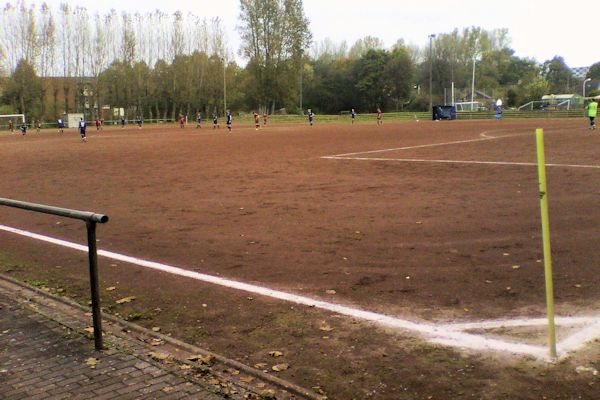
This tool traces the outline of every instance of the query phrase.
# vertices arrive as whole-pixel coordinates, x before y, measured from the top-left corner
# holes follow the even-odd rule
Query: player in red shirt
[[[185,119],[183,115],[181,113],[179,116],[179,120],[180,128],[184,128],[185,126]]]
[[[377,117],[376,115],[377,121],[377,126],[382,125],[382,113],[380,108],[378,108],[377,111]]]
[[[255,125],[255,129],[258,130],[260,128],[259,115],[257,112],[253,112],[254,121]]]
[[[97,130],[99,131],[101,126],[100,121],[98,117],[96,117],[95,120],[95,125]]]
[[[263,115],[263,126],[266,126],[267,124],[267,120],[268,116],[266,112],[264,112]]]
[[[39,120],[37,120],[35,121],[36,133],[40,133],[41,125]]]

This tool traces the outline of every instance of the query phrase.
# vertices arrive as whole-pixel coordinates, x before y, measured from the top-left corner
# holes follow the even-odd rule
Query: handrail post
[[[95,349],[98,350],[103,350],[101,312],[99,290],[99,288],[97,254],[96,235],[96,222],[87,219],[86,223],[88,242],[89,272],[90,276],[91,295]]]

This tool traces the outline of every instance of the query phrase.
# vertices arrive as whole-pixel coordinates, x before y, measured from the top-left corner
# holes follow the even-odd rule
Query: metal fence
[[[105,215],[92,212],[75,210],[38,204],[4,198],[0,198],[0,205],[59,216],[67,218],[77,219],[85,221],[87,230],[88,248],[89,267],[91,294],[92,309],[95,349],[100,351],[103,347],[102,338],[102,331],[101,314],[99,290],[97,254],[96,235],[96,223],[108,223],[109,217]]]

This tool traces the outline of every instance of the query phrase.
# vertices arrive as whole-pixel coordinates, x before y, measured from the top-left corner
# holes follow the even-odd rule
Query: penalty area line
[[[519,162],[489,161],[461,160],[452,160],[430,159],[414,159],[392,158],[362,157],[327,156],[324,156],[323,159],[343,160],[366,161],[414,162],[417,163],[434,163],[457,164],[473,164],[490,165],[513,166],[533,166],[537,167],[537,163]],[[600,165],[570,164],[546,163],[547,168],[548,167],[579,168],[594,169],[600,169]]]
[[[250,293],[264,296],[324,310],[380,325],[385,327],[411,331],[420,334],[426,341],[472,350],[486,350],[519,355],[530,355],[548,361],[547,351],[544,347],[498,340],[480,335],[462,332],[448,326],[414,322],[387,315],[303,296],[224,278],[188,270],[169,265],[120,254],[105,250],[98,250],[99,256],[159,271]],[[0,224],[0,231],[3,231],[83,252],[88,252],[87,246],[15,228]],[[595,327],[576,337],[572,337],[570,341],[562,346],[560,357],[566,356],[568,351],[580,346],[594,339],[598,331]],[[600,319],[597,319],[597,325],[600,325]]]

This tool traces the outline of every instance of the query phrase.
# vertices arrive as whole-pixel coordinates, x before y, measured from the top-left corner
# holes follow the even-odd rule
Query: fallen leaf
[[[319,329],[322,331],[329,332],[334,330],[334,328],[326,324],[324,325],[322,325]]]
[[[485,280],[486,285],[487,284],[491,284],[493,282],[489,280]]]
[[[226,370],[229,374],[234,375],[239,375],[240,373],[240,371],[233,368],[229,368]]]
[[[583,287],[582,286],[581,284],[575,284],[574,287],[579,288]]]
[[[266,363],[258,363],[254,365],[255,368],[260,369],[264,369],[268,366],[267,365]]]
[[[276,394],[274,390],[272,389],[268,389],[266,390],[265,390],[260,393],[261,399],[268,400],[276,400]]]
[[[214,378],[211,378],[207,380],[207,383],[211,385],[220,385],[220,381],[218,379]]]
[[[94,333],[94,328],[92,327],[87,327],[83,329],[84,331],[89,333],[92,334]]]
[[[113,291],[117,288],[113,286],[109,287],[108,287],[104,290],[109,291]]]
[[[503,253],[503,256],[508,256],[511,254],[509,253]]]
[[[86,361],[86,365],[91,369],[95,369],[97,364],[101,361],[100,360],[96,358],[88,358]]]
[[[127,297],[120,299],[116,301],[117,304],[121,304],[128,303],[136,299],[136,297],[134,296],[131,296]]]
[[[513,269],[515,270],[520,269],[520,266],[518,265],[513,265],[512,268]]]
[[[283,352],[279,351],[270,351],[268,354],[273,357],[279,357],[283,356]]]
[[[255,379],[253,377],[249,376],[244,376],[240,377],[241,382],[250,383]]]
[[[326,290],[326,294],[332,294],[330,295],[336,294],[336,291],[334,290],[329,289],[331,290]]]
[[[162,339],[154,338],[151,341],[151,346],[159,346],[164,344],[164,341]]]
[[[261,382],[260,382],[256,384],[256,387],[260,389],[265,388],[266,386],[266,384]]]
[[[285,363],[281,363],[283,364],[278,364],[273,366],[271,369],[274,371],[278,372],[286,370],[289,368],[289,364]]]
[[[182,370],[188,370],[192,368],[192,366],[185,364],[181,364],[180,366],[179,364],[179,369]]]
[[[161,328],[159,327],[153,327],[151,328],[153,332],[160,332],[161,330]]]
[[[195,362],[196,361],[200,362],[203,364],[207,364],[207,365],[211,364],[214,360],[214,356],[209,354],[210,355],[193,355],[186,358],[187,360]]]
[[[170,357],[170,355],[166,353],[158,352],[148,352],[147,355],[148,356],[154,359],[159,361],[166,360]]]

